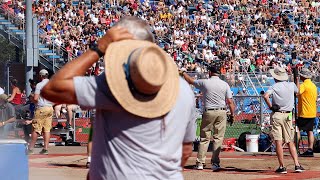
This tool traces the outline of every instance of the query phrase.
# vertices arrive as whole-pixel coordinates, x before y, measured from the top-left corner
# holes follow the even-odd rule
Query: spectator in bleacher
[[[89,173],[90,179],[183,179],[181,171],[186,161],[192,152],[192,142],[195,138],[194,96],[188,84],[179,78],[177,69],[171,59],[158,47],[154,45],[154,38],[147,23],[142,20],[132,16],[123,18],[100,39],[97,46],[92,47],[81,56],[66,65],[54,75],[44,89],[42,95],[50,100],[72,104],[77,103],[84,107],[97,109],[94,127],[92,158]],[[106,73],[96,77],[83,77],[87,70],[103,56],[106,51]],[[128,69],[124,72],[123,64],[129,59]],[[142,67],[136,63],[139,58],[140,63],[148,66]],[[142,79],[134,75],[139,71]],[[147,63],[153,61],[154,65]],[[122,153],[125,148],[126,153]],[[119,88],[123,90],[114,90]]]
[[[192,0],[187,2],[178,0],[162,1],[157,4],[146,1],[120,1],[111,7],[106,1],[95,1],[88,5],[83,1],[76,3],[72,1],[45,1],[34,1],[34,13],[39,17],[40,35],[43,42],[50,46],[56,44],[65,62],[81,55],[92,44],[96,44],[98,39],[113,25],[122,17],[128,15],[136,15],[148,21],[156,37],[160,40],[159,44],[162,48],[164,43],[171,48],[166,50],[177,61],[198,61],[203,69],[203,65],[215,61],[234,62],[240,67],[230,66],[226,69],[226,79],[232,83],[234,77],[229,74],[235,71],[267,72],[270,67],[281,66],[289,70],[289,66],[299,66],[308,68],[315,73],[319,73],[320,63],[318,56],[319,50],[319,7],[313,8],[309,11],[305,11],[305,3],[286,3],[276,1],[270,4],[266,3],[258,3],[254,1],[242,2],[210,2]],[[3,4],[3,8],[11,11],[19,16],[24,16],[21,1],[14,1],[12,5]],[[186,57],[197,57],[194,59]]]
[[[198,153],[196,161],[196,169],[203,170],[205,163],[206,155],[211,138],[213,135],[213,151],[211,161],[212,166],[212,170],[215,171],[220,169],[220,161],[219,156],[225,133],[227,121],[226,106],[230,107],[230,118],[233,123],[233,121],[235,110],[235,106],[234,102],[232,98],[232,93],[230,88],[228,84],[219,78],[220,74],[219,67],[213,65],[209,67],[209,71],[210,79],[195,80],[182,70],[181,75],[185,78],[188,83],[193,85],[199,89],[203,92],[204,108],[204,112],[202,118],[200,136],[200,141]]]
[[[42,69],[39,73],[39,77],[40,83],[37,84],[35,90],[34,95],[32,100],[36,105],[36,109],[34,117],[32,123],[33,128],[32,131],[31,141],[29,145],[29,154],[34,154],[33,149],[35,144],[38,137],[39,136],[43,134],[44,138],[44,147],[40,152],[40,154],[48,154],[48,148],[50,137],[50,132],[52,125],[53,108],[51,102],[43,98],[40,94],[43,88],[49,81],[48,77],[49,75],[48,71],[44,69]]]
[[[312,72],[309,70],[305,68],[303,68],[299,74],[300,76],[301,77],[297,79],[297,86],[299,90],[298,103],[298,116],[297,125],[299,129],[307,132],[308,140],[308,150],[299,156],[304,157],[314,157],[313,150],[314,140],[314,136],[313,132],[315,119],[317,116],[317,96],[318,91],[316,86],[311,80],[312,76]],[[304,82],[301,84],[299,83],[300,80],[301,79]]]
[[[22,92],[20,88],[18,87],[18,83],[17,79],[12,79],[11,82],[12,92],[10,98],[8,99],[8,103],[9,102],[15,106],[23,104],[22,103]]]
[[[15,118],[15,110],[14,106],[10,103],[8,103],[8,96],[5,94],[1,94],[0,97],[0,139],[3,138],[8,138],[9,131],[13,130],[13,123],[16,119]]]
[[[284,68],[277,67],[277,68],[270,70],[270,72],[276,83],[270,87],[264,95],[264,99],[266,103],[272,112],[271,117],[272,124],[271,133],[276,146],[276,152],[279,163],[279,168],[275,171],[276,173],[285,174],[287,173],[287,169],[284,165],[283,156],[283,143],[288,145],[291,156],[294,161],[295,168],[295,172],[303,172],[305,169],[300,165],[294,142],[294,129],[292,121],[292,111],[294,107],[294,93],[298,93],[298,89],[295,84],[291,82],[287,82],[288,78],[288,74]],[[272,104],[269,98],[272,97]]]

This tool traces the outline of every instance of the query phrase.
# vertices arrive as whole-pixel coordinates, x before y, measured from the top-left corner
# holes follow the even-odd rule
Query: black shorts
[[[305,118],[299,117],[297,123],[297,125],[300,130],[307,131],[313,131],[314,126],[314,122],[315,118]]]

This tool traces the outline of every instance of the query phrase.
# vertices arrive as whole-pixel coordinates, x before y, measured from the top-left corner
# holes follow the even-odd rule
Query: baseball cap
[[[49,74],[47,70],[43,69],[39,72],[40,77],[41,76],[48,75]]]

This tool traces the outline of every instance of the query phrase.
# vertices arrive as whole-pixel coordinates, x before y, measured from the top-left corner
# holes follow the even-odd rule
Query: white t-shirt
[[[41,82],[36,85],[35,94],[38,94],[39,96],[37,107],[41,107],[52,106],[53,104],[53,103],[45,99],[40,95],[41,91],[45,85],[49,82],[49,79],[43,79]]]

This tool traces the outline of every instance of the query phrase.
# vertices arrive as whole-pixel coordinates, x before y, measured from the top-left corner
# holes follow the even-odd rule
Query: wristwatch
[[[98,45],[96,44],[90,46],[90,50],[95,51],[99,56],[100,57],[104,56],[105,53],[101,51],[98,49]]]

